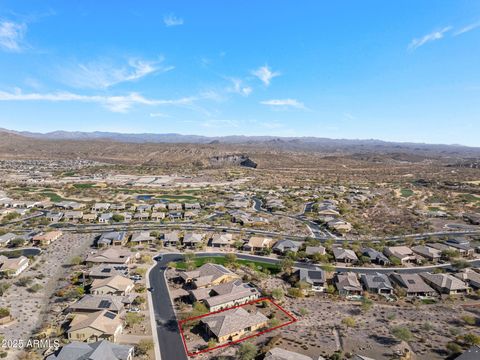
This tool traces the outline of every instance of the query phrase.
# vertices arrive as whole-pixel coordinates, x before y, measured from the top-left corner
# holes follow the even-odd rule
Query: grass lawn
[[[62,197],[56,193],[52,192],[41,192],[40,195],[47,197],[53,202],[70,201],[75,201],[77,200],[67,199]]]
[[[415,193],[412,190],[408,189],[401,189],[400,192],[402,197],[409,197],[413,195]]]
[[[280,272],[280,267],[277,265],[258,261],[254,261],[239,259],[237,259],[237,263],[244,265],[252,264],[255,266],[256,270],[260,271],[264,269],[267,269],[273,274]],[[223,265],[227,262],[225,257],[221,256],[214,256],[210,257],[199,257],[194,259],[195,266],[199,267],[208,262]],[[180,270],[186,270],[186,263],[182,261],[183,262],[176,262],[176,268]]]
[[[159,196],[155,196],[155,198],[172,201],[176,201],[193,202],[197,202],[199,201],[197,197],[192,196],[188,195],[161,195]]]
[[[73,184],[73,188],[74,187],[78,189],[86,189],[94,187],[96,185],[93,183],[76,183],[78,184]]]
[[[473,202],[480,201],[480,197],[475,196],[477,195],[469,194],[461,194],[462,201],[467,202]]]

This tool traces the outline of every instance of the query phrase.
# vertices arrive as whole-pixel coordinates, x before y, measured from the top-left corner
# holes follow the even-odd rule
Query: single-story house
[[[192,271],[186,271],[180,273],[180,277],[184,282],[188,284],[192,284],[194,288],[209,287],[224,283],[230,282],[241,278],[238,275],[221,265],[217,264],[206,263],[197,269]]]
[[[270,248],[272,246],[273,240],[274,239],[266,237],[258,236],[254,236],[249,239],[248,243],[244,245],[244,249],[248,251],[260,251],[266,248]]]
[[[391,257],[399,259],[402,264],[408,263],[416,260],[416,258],[413,252],[409,247],[405,246],[393,246],[389,247],[384,248],[384,254],[390,258]]]
[[[114,264],[128,264],[133,260],[132,252],[128,250],[119,248],[109,248],[94,254],[89,255],[86,260],[87,263],[93,263]]]
[[[387,256],[385,256],[382,252],[378,251],[377,250],[370,247],[366,247],[368,248],[363,248],[361,251],[362,255],[368,257],[372,263],[384,266],[385,265],[389,265],[390,261]]]
[[[321,255],[325,255],[326,254],[326,250],[325,247],[321,246],[308,246],[305,248],[305,252],[307,256],[312,256],[317,254]]]
[[[27,268],[29,264],[29,260],[26,256],[22,256],[15,258],[8,258],[4,256],[0,256],[0,275],[7,277],[13,277],[17,276]]]
[[[407,297],[432,296],[436,294],[435,290],[431,287],[417,274],[394,273],[389,276],[393,283],[402,288],[405,289]]]
[[[281,254],[284,254],[290,251],[291,252],[298,252],[299,248],[301,247],[302,243],[298,241],[294,241],[286,239],[285,240],[281,240],[276,242],[273,246],[272,248],[273,252]]]
[[[166,233],[165,232],[164,237],[163,242],[164,246],[176,246],[179,242],[179,233],[176,231],[172,231],[174,232]]]
[[[115,360],[133,360],[134,354],[134,347],[130,345],[121,345],[112,343],[106,340],[98,341],[97,342],[89,343],[73,341],[57,350],[52,354],[47,356],[44,360],[74,360],[97,359],[102,359]]]
[[[123,296],[132,292],[134,288],[134,282],[130,279],[119,275],[115,275],[108,278],[102,279],[95,279],[91,285],[90,292],[95,295],[114,295]]]
[[[117,296],[109,295],[94,295],[86,294],[81,299],[74,303],[69,306],[69,311],[75,313],[90,313],[105,310],[119,314],[123,313],[125,309],[124,303],[121,301],[121,297]]]
[[[91,211],[97,212],[106,211],[110,208],[110,204],[108,203],[97,203],[92,206]]]
[[[127,239],[127,233],[124,231],[116,231],[112,232],[102,233],[98,239],[96,243],[98,247],[107,246],[111,246],[124,245]]]
[[[184,206],[185,210],[201,210],[201,207],[200,203],[185,203]]]
[[[49,221],[54,222],[58,222],[63,218],[64,214],[63,212],[53,211],[49,211],[45,216]]]
[[[431,261],[437,262],[436,261],[440,260],[441,256],[441,251],[432,247],[427,246],[423,245],[412,246],[412,251],[416,254],[421,256]]]
[[[7,233],[0,236],[0,247],[5,247],[13,240],[18,236],[12,233]]]
[[[113,213],[103,213],[99,216],[98,221],[101,223],[107,223],[111,221],[112,221],[113,215]]]
[[[115,275],[128,276],[129,272],[128,266],[126,265],[103,264],[91,267],[87,277],[94,279],[102,279],[110,277]]]
[[[470,268],[466,268],[454,274],[454,276],[461,280],[465,282],[471,287],[475,289],[480,289],[480,273]]]
[[[311,285],[311,290],[317,292],[321,292],[325,291],[326,278],[325,271],[321,269],[308,269],[300,268],[293,273],[293,275],[297,281],[304,282]]]
[[[219,234],[214,234],[211,241],[211,246],[214,247],[227,247],[232,244],[233,239],[233,235],[228,233],[223,233]]]
[[[393,294],[394,289],[387,275],[385,274],[378,273],[374,274],[361,274],[360,279],[366,291],[373,293],[381,294],[385,295],[389,295]]]
[[[221,284],[208,288],[201,288],[190,290],[190,296],[193,301],[200,301],[204,303],[211,312],[238,306],[259,298],[260,292],[250,284],[244,283],[240,280],[236,280],[231,282]]]
[[[451,295],[464,294],[468,293],[469,289],[467,284],[458,278],[450,274],[442,273],[435,274],[433,273],[425,273],[427,272],[419,274],[425,282],[440,293],[445,294]]]
[[[32,239],[33,244],[36,246],[44,246],[48,245],[62,236],[62,232],[60,231],[52,231],[48,232],[42,232],[39,234],[35,235]]]
[[[150,218],[150,214],[147,212],[138,212],[134,214],[133,217],[136,220],[145,221],[149,219]]]
[[[150,215],[151,219],[151,220],[158,221],[163,220],[165,217],[165,213],[163,212],[152,212],[151,217]]]
[[[188,232],[184,234],[184,235],[182,243],[186,246],[193,247],[197,246],[197,245],[202,243],[205,236],[205,233],[200,233]]]
[[[312,360],[312,358],[308,356],[295,352],[283,349],[278,347],[275,347],[271,349],[265,354],[264,360]]]
[[[145,243],[149,244],[154,242],[155,238],[154,237],[150,235],[150,231],[137,231],[139,232],[134,232],[131,237],[130,242],[134,244],[140,244]]]
[[[168,209],[168,210],[173,211],[180,211],[184,208],[183,207],[181,203],[170,203],[167,205]]]
[[[81,220],[83,217],[83,211],[75,211],[71,210],[73,211],[65,211],[63,218],[67,220]]]
[[[354,251],[352,250],[339,247],[334,247],[332,250],[336,261],[338,262],[349,263],[354,263],[358,262],[358,258]]]
[[[259,311],[250,313],[243,308],[242,307],[229,310],[205,317],[200,320],[204,327],[208,335],[216,339],[220,343],[224,343],[239,340],[243,335],[267,326],[268,318]]]
[[[348,222],[340,219],[336,219],[327,222],[327,226],[331,229],[332,229],[339,233],[343,233],[350,232],[352,229],[352,225]]]
[[[118,335],[122,333],[123,329],[123,323],[118,314],[105,310],[103,310],[88,314],[77,314],[70,323],[67,332],[69,340],[73,340],[91,342],[95,342],[101,340],[106,340],[116,342]]]
[[[356,295],[360,295],[363,293],[363,289],[358,279],[356,274],[352,272],[347,272],[345,273],[336,273],[334,277],[334,283],[339,295],[343,296]]]

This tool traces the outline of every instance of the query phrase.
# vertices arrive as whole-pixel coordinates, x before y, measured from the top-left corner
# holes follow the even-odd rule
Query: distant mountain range
[[[248,136],[240,135],[218,136],[185,135],[174,133],[159,134],[149,133],[126,133],[106,132],[94,131],[96,132],[63,131],[61,130],[45,133],[9,130],[0,128],[0,132],[5,132],[32,138],[47,140],[105,140],[121,142],[140,143],[170,143],[211,144],[219,143],[228,144],[263,144],[267,143],[281,145],[281,144],[290,145],[294,147],[324,146],[329,147],[336,147],[363,146],[368,147],[389,148],[393,147],[400,148],[415,148],[424,150],[433,148],[437,150],[442,148],[450,150],[457,149],[480,149],[454,144],[449,145],[439,144],[412,143],[404,142],[391,142],[374,139],[335,139],[315,137],[289,137],[267,136]]]
[[[0,159],[89,159],[101,161],[149,164],[153,165],[160,164],[167,166],[197,165],[206,166],[224,166],[224,164],[240,164],[246,161],[252,161],[252,166],[267,167],[299,166],[307,163],[313,165],[322,159],[331,162],[341,162],[345,160],[357,162],[390,163],[417,163],[427,161],[433,161],[454,166],[475,167],[480,158],[480,148],[455,145],[439,145],[408,143],[396,143],[377,140],[355,140],[306,137],[241,136],[210,137],[206,136],[171,134],[126,134],[110,132],[77,132],[57,131],[43,134],[0,129]]]

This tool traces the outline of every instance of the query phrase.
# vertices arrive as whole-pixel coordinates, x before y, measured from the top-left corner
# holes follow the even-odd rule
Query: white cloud
[[[301,102],[295,99],[273,99],[271,100],[267,100],[259,102],[264,105],[267,105],[272,107],[285,108],[289,107],[301,109],[305,109],[305,105]]]
[[[420,38],[416,38],[412,40],[408,47],[410,50],[414,50],[426,44],[426,43],[442,39],[445,36],[443,35],[452,29],[452,27],[451,26],[447,26],[437,31],[432,32]]]
[[[6,51],[11,52],[21,52],[23,49],[23,41],[27,28],[26,24],[17,23],[10,21],[0,20],[0,48]]]
[[[480,27],[480,20],[479,22],[468,25],[453,33],[455,34],[452,35],[456,36],[469,32],[476,29]]]
[[[97,103],[114,112],[122,113],[126,112],[135,105],[147,105],[151,106],[166,105],[189,105],[197,99],[193,97],[186,97],[172,100],[156,99],[152,99],[146,98],[139,94],[133,92],[126,95],[115,96],[97,95],[84,95],[68,92],[42,93],[23,93],[19,88],[12,92],[0,91],[0,101],[37,101],[60,102],[74,102]]]
[[[183,19],[176,16],[172,13],[171,14],[165,15],[163,18],[164,24],[168,27],[183,25],[184,24],[184,20]]]
[[[242,80],[237,78],[227,78],[232,82],[232,86],[228,88],[227,89],[228,92],[239,94],[243,96],[247,96],[251,94],[253,90],[250,86],[248,86],[244,85]]]
[[[256,70],[252,71],[252,74],[262,81],[265,85],[265,86],[269,86],[272,79],[281,75],[279,72],[275,72],[270,69],[267,65],[261,67]]]
[[[122,66],[117,66],[108,61],[97,61],[84,64],[77,64],[66,69],[60,71],[64,82],[71,86],[81,88],[105,89],[123,82],[135,81],[154,73],[171,71],[174,67],[161,65],[164,60],[162,56],[159,60],[153,61],[134,58],[129,59],[127,64]]]

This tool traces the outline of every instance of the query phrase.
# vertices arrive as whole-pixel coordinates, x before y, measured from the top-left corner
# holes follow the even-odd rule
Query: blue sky
[[[43,132],[58,130],[174,133],[212,135],[244,134],[249,135],[311,136],[338,138],[373,138],[396,141],[480,145],[480,0],[339,1],[297,1],[281,0],[235,1],[208,0],[184,1],[104,1],[0,0],[0,127]]]

